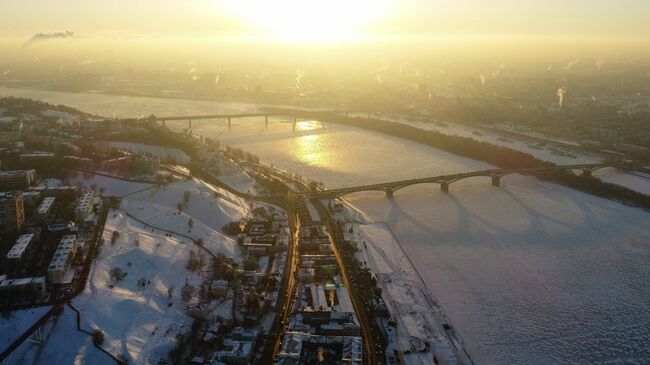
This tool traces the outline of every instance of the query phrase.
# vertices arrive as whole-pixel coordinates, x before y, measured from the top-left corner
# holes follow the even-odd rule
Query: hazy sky
[[[650,36],[650,0],[456,0],[261,0],[177,0],[0,0],[0,36],[29,38],[34,33],[70,30],[79,35],[105,37],[150,36],[212,36],[261,34],[283,37],[305,34],[319,38],[346,37],[357,33],[394,36],[415,35],[419,36],[474,35],[524,35],[574,37],[642,38]]]

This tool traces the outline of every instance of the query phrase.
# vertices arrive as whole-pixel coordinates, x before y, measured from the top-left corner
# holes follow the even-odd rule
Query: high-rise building
[[[20,191],[10,191],[6,192],[0,192],[0,234],[9,235],[13,235],[19,232],[22,227],[23,227],[25,218],[24,211],[23,193]]]

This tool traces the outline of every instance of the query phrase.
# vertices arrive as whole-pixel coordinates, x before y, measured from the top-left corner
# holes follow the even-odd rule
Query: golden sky
[[[79,35],[94,37],[243,37],[297,41],[337,41],[379,37],[434,37],[478,35],[507,36],[641,38],[650,36],[650,1],[646,0],[490,0],[457,0],[453,1],[431,0],[174,0],[1,0],[0,5],[0,37],[28,37],[39,32],[47,33],[70,30]]]

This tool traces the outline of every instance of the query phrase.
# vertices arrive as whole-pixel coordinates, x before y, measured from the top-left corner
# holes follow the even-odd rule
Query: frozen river
[[[464,339],[477,364],[620,363],[650,363],[650,213],[526,177],[510,176],[503,179],[501,188],[492,187],[488,179],[477,178],[453,184],[449,194],[440,193],[437,186],[420,185],[399,191],[391,201],[379,194],[356,195],[347,198],[371,220],[386,223],[402,244],[430,289]],[[335,187],[488,168],[488,164],[460,157],[416,143],[353,128],[310,121],[299,122],[294,132],[291,121],[275,118],[267,129],[260,120],[237,120],[230,131],[221,121],[194,122],[194,131],[255,153],[263,160]],[[237,112],[255,110],[257,106],[246,104],[14,90],[0,88],[0,95],[25,96],[71,106],[96,114],[125,116],[194,114],[213,112]]]

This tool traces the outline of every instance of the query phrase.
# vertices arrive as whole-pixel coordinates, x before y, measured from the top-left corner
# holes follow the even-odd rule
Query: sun
[[[389,0],[229,0],[225,2],[226,11],[239,21],[245,24],[254,34],[267,38],[275,38],[291,41],[319,42],[342,41],[359,38],[367,34],[372,24],[388,13]]]

